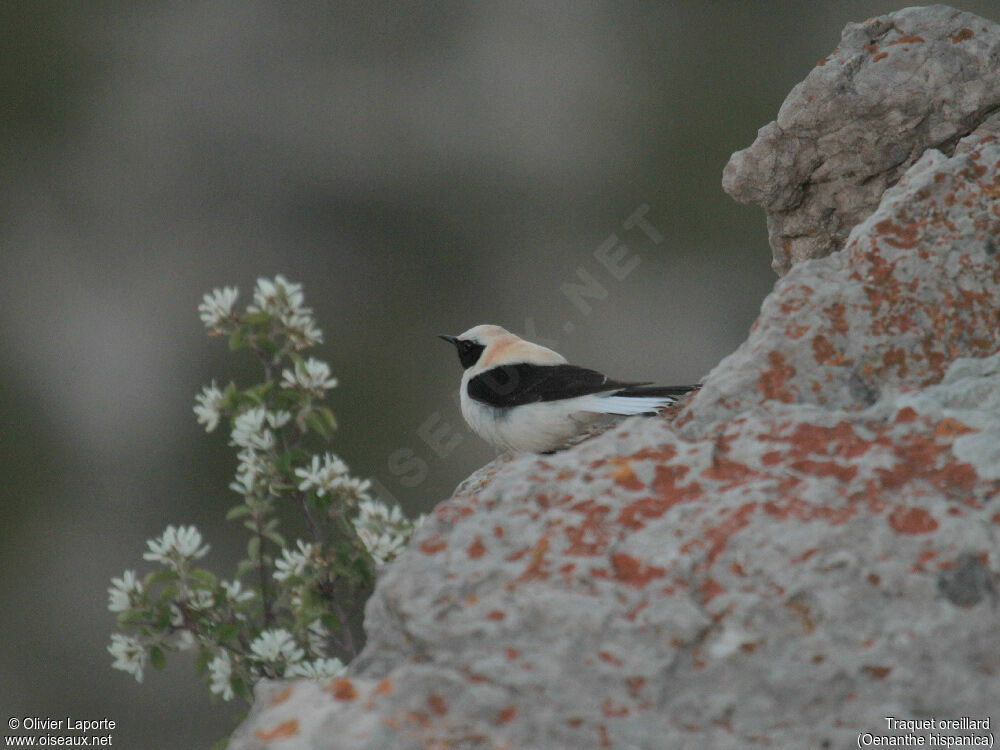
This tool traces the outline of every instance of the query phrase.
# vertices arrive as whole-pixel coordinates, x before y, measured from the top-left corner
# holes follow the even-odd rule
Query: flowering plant
[[[412,522],[370,495],[370,482],[351,476],[345,463],[331,451],[312,452],[312,444],[329,442],[337,422],[324,402],[327,392],[338,384],[326,363],[299,353],[323,341],[300,287],[280,276],[259,280],[244,314],[234,310],[237,288],[215,289],[199,306],[200,317],[211,335],[228,335],[230,349],[253,351],[263,369],[264,381],[242,389],[231,383],[221,390],[213,383],[196,395],[195,416],[208,433],[227,422],[238,462],[231,489],[241,497],[226,519],[241,522],[249,537],[245,556],[229,581],[195,564],[210,551],[195,526],[168,526],[160,538],[149,540],[143,558],[158,567],[141,578],[131,569],[111,581],[108,608],[117,614],[120,632],[112,635],[109,647],[114,666],[141,681],[147,664],[162,669],[167,651],[197,649],[196,665],[214,694],[226,701],[238,696],[249,701],[252,687],[259,677],[330,677],[342,675],[347,661],[360,650],[360,634],[349,614],[358,611],[370,591],[378,569],[397,555],[423,517]],[[297,517],[307,538],[289,543],[281,530]]]

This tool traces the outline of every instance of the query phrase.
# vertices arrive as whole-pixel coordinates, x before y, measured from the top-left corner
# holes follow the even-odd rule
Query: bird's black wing
[[[596,371],[567,364],[551,365],[521,364],[497,366],[481,373],[469,381],[468,394],[472,399],[496,408],[507,408],[536,402],[551,401],[622,389],[639,388],[648,384],[615,381]]]

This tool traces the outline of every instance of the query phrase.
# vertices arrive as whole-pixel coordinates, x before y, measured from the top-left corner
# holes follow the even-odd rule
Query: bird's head
[[[479,360],[486,348],[495,341],[504,337],[514,336],[500,326],[483,324],[474,327],[458,336],[440,334],[440,338],[453,344],[456,348],[461,365],[465,369],[474,366]]]

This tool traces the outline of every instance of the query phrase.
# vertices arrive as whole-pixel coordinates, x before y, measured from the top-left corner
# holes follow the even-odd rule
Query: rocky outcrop
[[[739,202],[760,204],[766,211],[774,269],[781,275],[801,260],[823,257],[842,248],[852,228],[870,215],[879,204],[882,195],[930,148],[951,156],[959,140],[980,128],[996,134],[999,122],[994,115],[1000,107],[1000,26],[977,16],[941,5],[911,8],[845,27],[840,43],[786,98],[775,121],[762,128],[751,147],[733,154],[722,178],[725,190]]]
[[[381,578],[366,611],[367,647],[343,680],[260,684],[251,716],[234,735],[230,748],[772,748],[857,746],[859,736],[986,736],[1000,721],[996,687],[1000,674],[1000,252],[1000,141],[984,129],[956,142],[973,122],[955,114],[949,127],[928,122],[926,146],[873,173],[888,186],[867,210],[853,204],[829,219],[829,239],[854,220],[841,252],[797,264],[775,285],[746,343],[710,373],[701,392],[669,419],[634,419],[556,455],[499,459],[474,475],[442,504]],[[869,67],[932,43],[962,18],[953,44],[997,49],[986,22],[939,7],[905,11],[846,30],[847,43],[879,33]],[[786,102],[778,121],[809,121],[808,107],[850,109],[853,89],[802,88]],[[782,145],[787,164],[809,163],[822,133]],[[887,719],[957,721],[955,726],[886,723]],[[950,64],[915,66],[932,83]]]

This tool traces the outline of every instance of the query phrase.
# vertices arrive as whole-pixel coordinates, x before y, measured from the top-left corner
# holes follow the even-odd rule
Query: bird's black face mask
[[[475,341],[458,339],[457,337],[446,335],[439,335],[440,338],[451,343],[456,347],[459,359],[464,370],[476,364],[485,348],[485,346]]]

